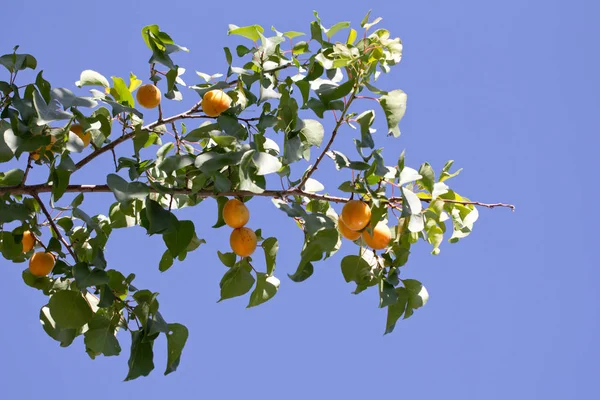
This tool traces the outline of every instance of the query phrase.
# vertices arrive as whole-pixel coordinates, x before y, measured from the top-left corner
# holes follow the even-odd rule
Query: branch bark
[[[350,198],[307,192],[299,188],[294,188],[283,190],[266,190],[261,193],[256,193],[248,191],[239,191],[217,192],[206,190],[202,190],[194,193],[189,189],[178,189],[176,188],[169,191],[169,195],[178,195],[176,194],[190,195],[194,194],[203,197],[236,197],[257,196],[262,197],[285,198],[289,196],[302,196],[311,199],[324,200],[337,203],[345,203],[351,200]],[[13,186],[0,188],[0,196],[5,194],[18,195],[30,195],[35,198],[40,193],[47,193],[52,191],[52,186],[47,184],[35,184],[37,185]],[[68,193],[112,193],[112,190],[106,185],[68,185],[65,192]],[[486,203],[471,201],[464,201],[439,199],[447,203],[452,203],[492,208],[500,207],[509,208],[514,211],[516,207],[512,204],[498,203]],[[387,200],[391,203],[398,204],[402,203],[402,197],[392,197]],[[149,189],[151,193],[161,193],[150,185]],[[432,199],[420,199],[426,203],[430,203]]]

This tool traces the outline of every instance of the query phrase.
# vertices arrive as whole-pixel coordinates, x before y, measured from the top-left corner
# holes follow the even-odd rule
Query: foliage
[[[308,33],[267,31],[260,26],[229,26],[229,33],[243,40],[234,50],[225,47],[226,75],[197,72],[196,85],[187,86],[182,77],[185,71],[174,59],[176,52],[187,51],[156,25],[145,26],[141,34],[150,51],[150,80],[172,101],[182,100],[185,90],[201,98],[190,110],[166,118],[158,105],[158,121],[146,122],[133,94],[143,81],[137,76],[107,78],[97,71],[84,70],[75,86],[90,87],[90,96],[80,96],[70,89],[52,87],[40,71],[31,83],[16,82],[22,70],[38,68],[35,57],[15,51],[0,57],[0,62],[8,72],[8,81],[0,81],[0,163],[26,164],[0,173],[0,251],[5,259],[22,264],[41,248],[56,255],[57,262],[50,276],[35,277],[25,268],[23,281],[50,298],[40,311],[40,320],[46,333],[66,348],[80,335],[90,358],[120,355],[119,331],[128,331],[132,341],[127,380],[148,375],[153,369],[153,342],[164,335],[168,345],[166,375],[177,369],[188,334],[186,327],[163,319],[155,292],[137,287],[135,275],[111,269],[103,251],[114,230],[139,226],[149,234],[162,236],[166,251],[156,265],[164,272],[206,242],[197,236],[193,221],[178,219],[176,211],[215,197],[221,211],[228,195],[248,201],[255,197],[271,197],[274,206],[288,215],[305,234],[296,270],[288,276],[299,283],[313,275],[315,262],[329,258],[339,250],[342,240],[336,227],[338,216],[331,204],[361,198],[372,208],[371,225],[383,222],[391,226],[392,239],[386,250],[377,254],[357,243],[357,254],[342,258],[341,273],[357,294],[372,287],[380,292],[380,306],[388,311],[385,333],[391,332],[400,318],[407,318],[427,302],[428,292],[420,282],[401,276],[413,244],[424,239],[438,255],[444,236],[454,243],[470,234],[478,217],[476,204],[450,189],[447,181],[458,174],[450,160],[437,175],[428,162],[415,169],[405,166],[404,153],[391,163],[383,159],[372,125],[378,115],[386,121],[388,135],[400,136],[399,123],[405,113],[407,96],[402,90],[385,91],[376,87],[378,77],[400,63],[403,43],[366,16],[358,32],[345,21],[325,28],[316,12]],[[276,237],[263,238],[257,230],[259,245],[265,253],[266,266],[255,266],[252,257],[237,258],[234,253],[218,253],[227,270],[220,283],[221,300],[247,295],[249,308],[273,299],[281,281],[274,275],[279,244]],[[102,153],[115,153],[115,171],[107,175],[105,184],[73,185],[70,179]],[[333,160],[339,175],[352,176],[337,188],[345,197],[329,195],[314,175],[326,156]],[[232,100],[230,108],[214,118],[202,113],[202,95],[216,89],[224,90]],[[84,209],[86,195],[97,192],[113,192],[115,199],[104,214],[88,215]],[[357,130],[356,155],[349,157],[332,147],[339,132],[347,127]],[[48,179],[34,185],[26,182],[31,168],[48,169]],[[24,253],[21,242],[24,231],[35,233],[37,249]],[[76,123],[93,138],[89,147],[70,128]],[[129,153],[116,159],[115,149],[126,142],[133,144]],[[334,127],[328,135],[319,119],[333,117]],[[374,108],[358,113],[355,109],[359,101]],[[65,193],[79,193],[71,202],[65,202]],[[220,214],[215,228],[225,225]],[[283,189],[269,189],[280,181]],[[29,155],[34,152],[41,154],[36,161]],[[40,195],[49,193],[48,203]]]

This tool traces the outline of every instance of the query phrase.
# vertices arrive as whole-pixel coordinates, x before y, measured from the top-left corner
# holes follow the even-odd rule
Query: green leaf
[[[153,356],[153,341],[145,341],[145,332],[141,330],[137,331],[131,331],[132,337],[132,342],[129,361],[128,362],[129,370],[127,375],[125,381],[133,380],[141,376],[147,376],[154,369]]]
[[[92,70],[84,70],[80,76],[80,80],[74,83],[77,87],[88,86],[102,86],[106,88],[110,87],[108,80],[104,76],[97,72]]]
[[[404,167],[401,171],[400,176],[400,180],[399,185],[404,185],[407,183],[413,182],[418,180],[422,178],[422,177],[415,169],[408,167]]]
[[[276,263],[276,257],[279,247],[278,240],[274,237],[270,237],[263,241],[262,245],[265,255],[267,271],[268,276],[274,274]]]
[[[228,270],[223,277],[220,283],[221,291],[221,297],[219,301],[243,295],[247,293],[252,287],[254,285],[255,279],[245,266],[242,264],[240,265],[236,265]]]
[[[265,175],[277,172],[281,167],[282,165],[278,158],[267,153],[263,152],[254,152],[252,155],[252,160],[254,164],[257,168],[257,175]]]
[[[175,155],[164,158],[163,160],[157,167],[162,171],[169,175],[174,172],[178,170],[182,169],[190,165],[194,164],[194,158],[188,155]]]
[[[364,28],[365,25],[367,24],[372,10],[369,10],[365,16],[362,20],[360,26]]]
[[[462,168],[453,173],[448,172],[452,166],[454,162],[454,160],[449,160],[444,166],[442,169],[439,180],[441,182],[454,177],[458,175],[462,170]]]
[[[73,268],[73,275],[78,288],[83,289],[89,287],[94,286],[98,287],[105,284],[108,284],[109,278],[106,272],[98,268],[90,269],[87,264],[83,263],[77,263]]]
[[[322,184],[318,181],[312,178],[308,178],[303,188],[306,192],[313,193],[319,192],[324,190],[325,188],[323,184]]]
[[[73,118],[73,115],[71,113],[61,110],[60,103],[56,100],[52,100],[47,104],[40,94],[36,91],[34,91],[33,96],[33,104],[37,112],[38,116],[37,125],[39,126],[47,124],[56,121],[63,120],[67,120]]]
[[[84,343],[88,349],[95,353],[101,353],[105,356],[115,356],[120,354],[121,348],[119,343],[115,335],[115,328],[109,319],[97,313],[90,322],[88,331],[84,335]]]
[[[388,126],[388,134],[392,134],[396,137],[400,137],[400,131],[398,124],[404,115],[406,110],[407,96],[402,90],[394,90],[380,97],[379,101],[385,113]]]
[[[428,302],[429,296],[428,292],[424,286],[418,280],[410,279],[406,279],[402,281],[408,293],[408,303],[407,308],[415,309],[419,308],[423,306]]]
[[[385,334],[391,333],[394,329],[398,320],[405,312],[408,301],[408,291],[404,288],[400,287],[395,289],[398,295],[398,298],[396,303],[389,306],[388,309]]]
[[[175,372],[180,362],[182,352],[188,338],[189,333],[187,328],[183,325],[176,323],[168,324],[167,343],[168,359],[166,369],[164,375],[167,375],[172,372]]]
[[[305,34],[301,32],[295,31],[288,31],[283,33],[283,36],[287,37],[289,39],[293,39],[297,37],[304,36]]]
[[[78,329],[90,321],[93,315],[92,310],[89,305],[79,292],[64,290],[58,292],[51,297],[49,303],[50,314],[59,327],[65,329]]]
[[[264,28],[258,25],[254,25],[242,27],[239,27],[235,25],[230,24],[229,26],[228,35],[238,35],[246,38],[256,42],[260,39],[261,34],[264,32]]]
[[[397,303],[399,298],[398,292],[396,290],[393,285],[384,280],[382,280],[380,284],[380,303],[379,307],[384,308]]]
[[[320,147],[322,143],[324,136],[324,129],[323,125],[319,122],[315,120],[309,119],[303,119],[299,121],[298,126],[300,134],[306,143],[307,143],[311,146],[315,146]]]
[[[165,210],[158,202],[152,200],[148,197],[145,202],[146,210],[146,216],[148,220],[149,225],[147,231],[149,235],[161,233],[173,228],[174,215],[169,211]]]
[[[311,262],[307,262],[305,263],[301,263],[294,274],[288,274],[288,276],[292,281],[297,282],[297,283],[302,282],[310,277],[314,272],[314,268],[312,263]]]
[[[12,73],[29,68],[34,70],[37,66],[37,60],[32,55],[26,54],[18,54],[14,53],[12,54],[7,54],[0,57],[0,64],[4,66]]]
[[[79,334],[77,329],[65,329],[58,326],[50,314],[50,310],[48,306],[41,307],[39,318],[41,323],[44,330],[50,337],[59,342],[61,347],[68,347],[74,340]]]
[[[419,170],[419,174],[423,177],[417,182],[427,189],[429,193],[433,193],[435,180],[435,174],[432,167],[429,163],[425,163],[421,165]]]
[[[133,199],[138,199],[142,200],[146,198],[150,192],[148,186],[141,182],[128,182],[117,174],[109,174],[107,177],[107,184],[115,196],[116,200],[123,204]]]
[[[236,254],[232,252],[224,253],[220,253],[222,252],[218,251],[218,256],[222,263],[226,266],[230,268],[234,266],[237,258]]]
[[[340,22],[335,24],[330,28],[326,30],[325,31],[326,35],[329,39],[335,35],[335,34],[343,29],[350,27],[350,22]]]
[[[359,282],[360,278],[359,271],[367,269],[370,270],[371,268],[367,261],[363,258],[359,256],[355,255],[348,255],[342,259],[341,263],[341,267],[342,273],[346,282]]]
[[[355,41],[357,37],[357,31],[354,29],[350,29],[350,31],[348,37],[346,41],[346,44],[350,45],[354,44]]]
[[[276,294],[280,285],[280,281],[278,278],[262,273],[257,273],[257,281],[255,289],[252,293],[247,308],[250,308],[264,303],[274,297]]]
[[[216,202],[217,200],[218,210],[218,218],[216,223],[211,227],[216,228],[218,228],[225,225],[225,222],[223,218],[223,209],[225,205],[228,201],[229,199],[226,197],[217,197]]]
[[[354,89],[355,81],[351,79],[345,82],[340,85],[332,81],[328,80],[323,80],[319,79],[312,83],[312,87],[319,97],[324,104],[327,105],[334,100],[340,99],[349,94]]]
[[[422,206],[421,201],[415,193],[404,187],[402,188],[403,202],[403,215],[411,215],[420,214],[422,210]]]
[[[361,129],[361,147],[367,147],[372,149],[374,146],[374,142],[370,130],[375,118],[375,110],[369,110],[362,113],[355,118],[360,125]]]
[[[20,169],[13,169],[4,173],[0,172],[0,187],[13,186],[19,185],[23,180],[24,175],[24,171]]]
[[[195,228],[192,221],[184,220],[180,221],[163,235],[164,241],[172,255],[177,256],[187,249],[193,238],[195,233]]]
[[[299,43],[294,44],[292,51],[294,55],[298,55],[310,52],[309,45],[308,43],[304,41],[297,42]]]
[[[128,86],[122,78],[116,77],[114,76],[110,78],[113,80],[113,87],[111,90],[111,94],[113,94],[117,101],[129,107],[135,107],[135,102],[131,92]]]
[[[163,272],[167,270],[173,265],[174,259],[170,251],[166,250],[161,258],[159,265],[159,271]]]

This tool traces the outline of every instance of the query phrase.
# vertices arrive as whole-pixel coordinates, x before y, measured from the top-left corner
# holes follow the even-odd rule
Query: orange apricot
[[[365,229],[362,233],[362,237],[366,244],[370,247],[375,250],[381,250],[387,248],[389,243],[391,239],[391,232],[389,227],[383,222],[379,222],[373,229],[372,234],[368,232],[368,229]]]
[[[24,253],[28,252],[33,249],[35,244],[35,239],[36,241],[34,234],[30,231],[26,231],[23,233],[22,240],[23,251]]]
[[[40,159],[41,155],[40,153],[42,149],[46,152],[50,152],[52,147],[56,141],[56,139],[54,136],[50,136],[51,140],[50,144],[46,145],[45,147],[41,147],[37,150],[30,153],[31,158],[36,161]]]
[[[257,246],[257,239],[256,235],[254,231],[246,227],[241,227],[233,230],[230,237],[230,245],[234,253],[242,257],[247,257],[254,253]]]
[[[230,108],[232,100],[225,92],[221,90],[215,89],[205,93],[202,100],[202,108],[205,114],[211,117],[216,117],[226,110]]]
[[[152,84],[146,84],[139,87],[136,94],[136,98],[140,106],[149,109],[156,108],[160,104],[161,100],[161,93],[160,89]]]
[[[51,272],[54,267],[55,263],[55,258],[53,254],[41,251],[34,253],[29,263],[29,269],[33,276],[42,277],[47,275]]]
[[[351,200],[344,205],[342,212],[340,217],[348,229],[355,231],[358,231],[364,228],[369,222],[371,218],[371,210],[368,204],[362,201],[358,200]]]
[[[225,204],[222,212],[225,223],[229,226],[233,228],[240,228],[244,226],[248,221],[250,216],[249,211],[246,205],[241,201],[237,199],[229,199]]]
[[[349,229],[345,224],[341,218],[339,218],[338,221],[338,229],[340,233],[343,237],[352,241],[354,241],[360,238],[361,234],[360,232]]]
[[[84,147],[86,147],[90,144],[91,140],[91,133],[89,132],[83,132],[83,127],[78,124],[74,124],[70,126],[70,131],[74,133],[83,141],[84,145]]]

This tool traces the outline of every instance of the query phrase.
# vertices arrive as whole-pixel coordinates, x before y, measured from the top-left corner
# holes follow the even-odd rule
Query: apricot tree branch
[[[301,190],[308,180],[317,169],[320,163],[332,145],[335,139],[340,128],[345,121],[345,116],[348,111],[350,106],[356,95],[358,85],[353,91],[345,105],[343,110],[333,129],[331,137],[319,156],[317,158],[315,162],[305,174],[301,181],[297,186]]]
[[[270,197],[283,199],[289,196],[300,196],[312,199],[323,200],[338,203],[345,203],[353,199],[350,198],[307,192],[299,188],[293,188],[282,190],[265,190],[260,193],[242,190],[236,191],[216,192],[208,190],[203,190],[194,192],[190,189],[174,188],[168,193],[171,195],[181,194],[188,195],[197,195],[201,197],[244,197],[249,196]],[[0,196],[5,194],[20,195],[30,195],[35,198],[39,193],[46,193],[52,191],[52,185],[44,184],[37,184],[33,185],[0,187]],[[106,185],[79,185],[73,184],[67,186],[65,193],[112,193],[112,190]],[[467,205],[472,205],[489,208],[504,207],[515,211],[515,206],[511,204],[499,203],[486,203],[471,201],[463,201],[437,198],[443,202]],[[402,197],[390,197],[387,202],[394,204],[402,204]],[[163,193],[158,189],[150,186],[148,190],[152,193]],[[420,199],[426,203],[430,203],[432,199]]]
[[[52,217],[44,204],[39,196],[38,191],[35,191],[28,193],[36,200],[39,205],[41,210],[47,219],[50,225],[56,236],[62,243],[67,249],[70,254],[73,258],[77,264],[78,260],[70,245],[64,238],[58,229]],[[50,187],[51,192],[51,185],[46,185]]]

